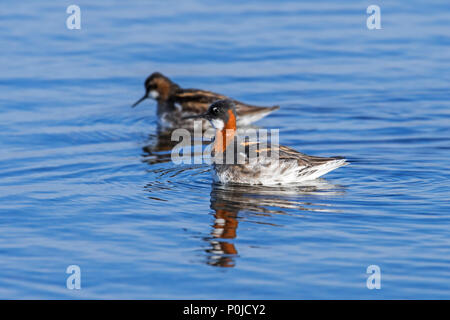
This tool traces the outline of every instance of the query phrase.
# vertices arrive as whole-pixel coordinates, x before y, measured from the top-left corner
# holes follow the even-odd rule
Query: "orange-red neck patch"
[[[232,110],[228,110],[228,116],[229,114],[228,120],[223,129],[221,130],[216,130],[216,132],[214,150],[217,153],[223,153],[226,149],[229,144],[233,141],[235,135],[236,129],[236,119],[235,115]]]

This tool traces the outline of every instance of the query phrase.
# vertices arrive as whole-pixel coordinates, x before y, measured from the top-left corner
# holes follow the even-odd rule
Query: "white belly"
[[[272,185],[292,183],[296,183],[315,179],[333,170],[346,164],[344,159],[334,160],[318,166],[306,168],[298,165],[297,161],[271,161],[267,163],[262,163],[239,165],[215,165],[214,176],[215,180],[222,183],[234,183],[251,184]]]

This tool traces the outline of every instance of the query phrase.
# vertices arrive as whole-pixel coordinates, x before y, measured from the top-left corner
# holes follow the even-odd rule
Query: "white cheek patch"
[[[224,127],[224,122],[222,120],[218,119],[215,119],[211,120],[211,123],[214,128],[218,130],[222,130]]]
[[[150,96],[154,99],[157,99],[159,97],[159,93],[155,90],[151,90],[150,92]]]

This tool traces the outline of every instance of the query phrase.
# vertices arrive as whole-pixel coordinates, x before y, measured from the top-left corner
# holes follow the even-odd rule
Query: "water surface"
[[[382,30],[366,29],[366,8],[372,3],[365,1],[300,3],[296,1],[191,1],[113,2],[98,4],[78,0],[82,13],[82,30],[68,30],[65,25],[67,3],[27,1],[2,7],[0,22],[0,247],[0,298],[104,298],[295,299],[450,298],[450,90],[450,23],[448,19],[450,4],[446,1],[381,2]],[[165,138],[156,134],[155,102],[147,101],[133,110],[130,105],[143,94],[143,79],[153,71],[162,72],[184,87],[194,87],[216,91],[253,104],[282,106],[279,111],[257,123],[261,128],[280,129],[280,142],[303,152],[321,156],[340,155],[348,158],[351,164],[303,186],[269,188],[214,185],[208,165],[176,165],[171,162]],[[66,289],[66,267],[73,264],[81,266],[82,290],[73,291]],[[366,289],[367,266],[378,265],[382,273],[381,290]]]

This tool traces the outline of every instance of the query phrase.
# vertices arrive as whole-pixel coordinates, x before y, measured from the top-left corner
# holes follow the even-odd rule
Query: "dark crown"
[[[228,99],[223,99],[225,100],[219,100],[211,104],[209,108],[208,109],[207,114],[209,119],[219,118],[224,120],[228,120],[229,115],[228,111],[231,110],[236,117],[235,104],[232,100]]]

